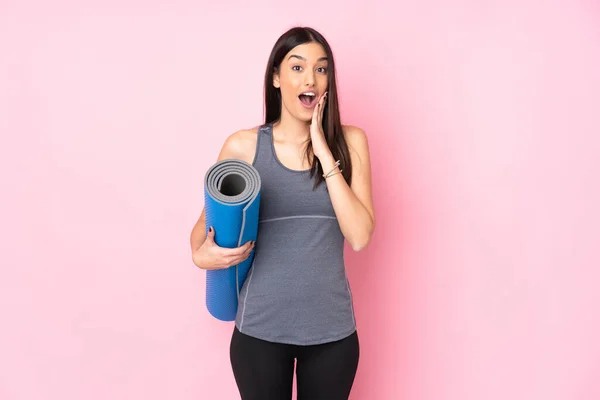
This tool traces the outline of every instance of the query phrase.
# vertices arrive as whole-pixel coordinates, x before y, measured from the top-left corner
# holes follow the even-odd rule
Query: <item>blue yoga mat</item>
[[[205,175],[204,186],[206,230],[211,226],[215,229],[215,242],[218,246],[230,248],[238,247],[251,240],[256,240],[258,228],[261,182],[259,173],[254,167],[245,161],[234,159],[226,159],[218,162],[209,168]],[[234,321],[237,312],[239,292],[246,278],[254,257],[254,249],[251,255],[241,264],[221,270],[206,270],[206,303],[209,313],[216,318],[223,321]]]

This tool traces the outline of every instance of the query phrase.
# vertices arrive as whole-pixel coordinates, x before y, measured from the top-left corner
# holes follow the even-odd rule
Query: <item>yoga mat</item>
[[[258,171],[250,164],[244,161],[235,159],[226,159],[216,163],[207,170],[204,181],[206,232],[211,225],[215,230],[215,242],[218,246],[230,248],[238,247],[251,240],[256,240],[258,228],[261,181]],[[206,270],[206,305],[210,314],[221,321],[234,321],[237,312],[239,292],[246,278],[254,257],[254,249],[249,256],[243,263],[221,270]]]

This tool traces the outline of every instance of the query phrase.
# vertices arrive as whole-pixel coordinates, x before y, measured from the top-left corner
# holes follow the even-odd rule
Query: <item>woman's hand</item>
[[[193,261],[195,265],[202,269],[211,270],[224,269],[239,264],[248,258],[254,248],[254,242],[250,241],[240,247],[234,248],[226,248],[218,246],[214,240],[215,231],[211,226],[205,240],[201,246],[193,254]]]
[[[324,106],[327,96],[327,92],[326,91],[322,97],[319,100],[313,111],[313,115],[310,127],[310,133],[312,145],[313,152],[315,157],[319,158],[324,155],[330,152],[324,133],[322,123],[322,119],[324,111]]]

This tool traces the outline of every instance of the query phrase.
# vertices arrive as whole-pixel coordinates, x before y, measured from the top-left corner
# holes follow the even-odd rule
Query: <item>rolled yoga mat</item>
[[[218,162],[209,168],[205,176],[204,184],[206,232],[211,225],[215,230],[215,242],[218,246],[230,248],[238,247],[257,238],[261,184],[259,173],[254,167],[245,161],[234,159],[226,159]],[[254,257],[254,249],[250,256],[240,264],[221,270],[206,270],[206,305],[210,314],[221,321],[234,321],[237,312],[239,292],[246,278]]]

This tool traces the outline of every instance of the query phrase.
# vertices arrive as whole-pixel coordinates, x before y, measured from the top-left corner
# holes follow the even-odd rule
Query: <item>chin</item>
[[[294,118],[298,120],[309,124],[312,120],[313,113],[313,109],[306,108],[302,106],[298,107],[290,107],[284,103],[284,106],[290,115]]]
[[[299,121],[306,123],[310,123],[312,120],[312,113],[310,113],[302,112],[302,110],[294,112],[290,113],[289,113],[291,117]]]
[[[295,117],[299,120],[304,122],[311,123],[313,114],[312,110],[302,109],[296,113]]]

